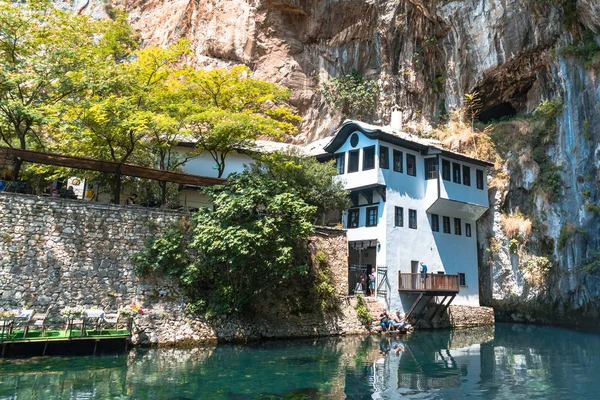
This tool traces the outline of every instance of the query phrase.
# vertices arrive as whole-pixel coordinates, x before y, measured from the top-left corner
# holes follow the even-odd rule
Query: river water
[[[406,337],[355,337],[263,342],[246,345],[226,345],[173,349],[135,349],[126,354],[111,355],[0,360],[0,399],[166,399],[173,400],[206,399],[461,399],[466,397],[492,399],[600,399],[600,334],[579,332],[562,328],[499,324],[494,327],[450,331],[418,332]]]

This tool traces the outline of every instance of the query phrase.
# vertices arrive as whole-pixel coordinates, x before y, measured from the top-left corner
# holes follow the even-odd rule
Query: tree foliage
[[[227,314],[246,309],[259,295],[268,296],[276,293],[279,286],[308,271],[307,265],[298,261],[302,243],[312,231],[311,219],[315,209],[289,191],[285,182],[276,182],[261,174],[247,171],[230,176],[226,185],[206,189],[216,205],[214,210],[203,209],[194,214],[189,243],[184,245],[184,233],[171,230],[147,243],[146,250],[137,256],[136,261],[142,272],[159,270],[177,278],[182,286],[186,288],[193,304],[201,304],[208,317]]]
[[[347,201],[345,190],[331,181],[336,169],[327,164],[322,165],[296,155],[274,154],[242,173],[231,175],[226,185],[206,189],[216,206],[214,210],[202,209],[193,217],[193,225],[188,234],[169,231],[149,242],[145,251],[137,259],[143,271],[162,271],[177,278],[182,286],[188,290],[192,311],[205,311],[207,316],[223,315],[255,306],[259,300],[277,299],[280,304],[288,304],[290,308],[303,309],[308,298],[325,312],[336,308],[337,296],[331,282],[331,272],[328,267],[327,258],[322,252],[317,252],[313,261],[317,268],[311,272],[306,257],[305,239],[312,231],[312,223],[316,212],[332,205],[325,200],[330,195],[339,202]],[[302,300],[290,297],[294,293],[282,292],[282,288],[303,281]],[[188,259],[182,259],[180,254],[185,254]]]
[[[199,148],[209,153],[215,161],[219,178],[224,174],[226,157],[233,151],[241,149],[253,150],[256,139],[262,137],[280,140],[287,135],[297,134],[297,124],[301,119],[287,103],[290,96],[290,91],[273,84],[250,77],[250,70],[244,66],[236,66],[229,70],[190,71],[180,83],[185,86],[189,102],[189,114],[186,118],[186,123]]]
[[[313,157],[307,157],[296,151],[291,150],[284,152],[276,152],[261,156],[259,161],[251,166],[255,173],[262,174],[271,179],[285,182],[293,192],[307,203],[316,208],[316,222],[323,224],[327,213],[331,211],[342,210],[349,208],[350,204],[348,193],[345,189],[342,181],[333,179],[338,173],[334,161],[320,163]]]
[[[85,93],[89,79],[88,72],[98,67],[111,55],[127,52],[134,44],[130,37],[130,30],[122,18],[112,21],[94,21],[85,16],[77,16],[57,9],[48,1],[34,1],[23,3],[0,1],[0,140],[10,147],[25,149],[32,147],[45,148],[46,124],[56,115],[55,106],[78,101]],[[18,176],[21,163],[18,159],[15,172]]]
[[[330,82],[323,85],[323,94],[329,103],[339,109],[344,117],[362,120],[370,120],[375,110],[377,97],[379,88],[376,80],[367,80],[357,71],[353,70],[350,74],[332,78]]]

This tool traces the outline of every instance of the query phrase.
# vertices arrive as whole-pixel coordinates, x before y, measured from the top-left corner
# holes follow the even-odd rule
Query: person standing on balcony
[[[421,260],[419,270],[421,281],[422,289],[426,289],[427,270],[428,270],[427,266]]]

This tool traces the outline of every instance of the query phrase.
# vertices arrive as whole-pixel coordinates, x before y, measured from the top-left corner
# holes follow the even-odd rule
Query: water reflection
[[[127,354],[95,357],[61,357],[0,361],[0,399],[311,399],[397,399],[401,398],[458,399],[466,396],[493,399],[544,398],[600,398],[600,380],[594,376],[600,368],[600,335],[547,327],[499,325],[495,328],[484,328],[454,331],[420,332],[407,337],[355,337],[257,343],[245,346],[227,345],[181,349],[136,349]]]

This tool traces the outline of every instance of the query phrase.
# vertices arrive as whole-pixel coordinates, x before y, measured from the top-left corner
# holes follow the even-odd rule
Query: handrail
[[[420,273],[404,273],[398,272],[398,285],[399,291],[440,291],[459,292],[459,286],[458,275],[436,274],[426,274],[426,278],[422,279]]]

